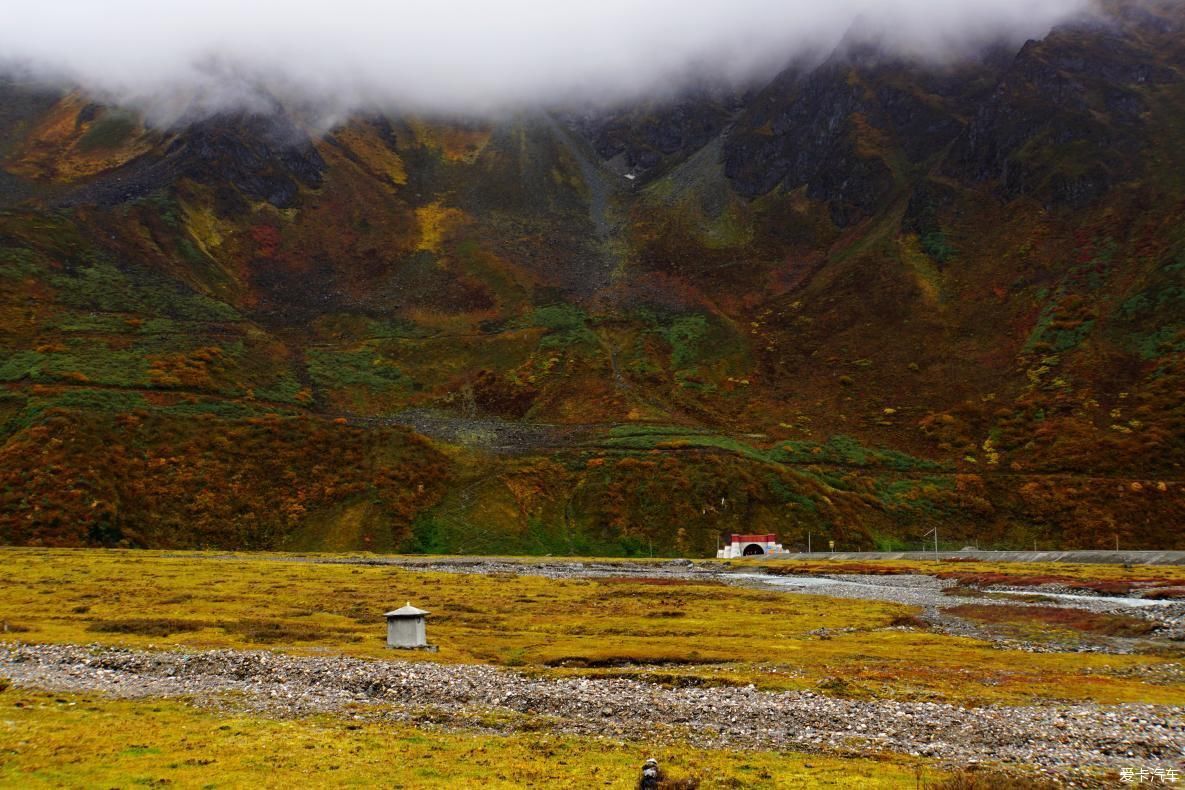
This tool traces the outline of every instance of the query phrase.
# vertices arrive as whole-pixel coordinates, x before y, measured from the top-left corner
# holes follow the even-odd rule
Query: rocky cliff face
[[[1069,546],[1174,544],[1185,497],[1185,14],[1180,5],[1124,2],[1042,39],[942,64],[905,61],[854,40],[820,63],[794,63],[764,85],[690,95],[581,117],[534,113],[492,124],[370,116],[315,137],[290,115],[214,117],[178,130],[151,130],[133,115],[74,94],[0,84],[0,422],[0,539],[21,542],[567,552],[710,551],[718,531],[827,532],[851,549],[914,539],[938,521],[951,539],[1023,543],[1035,535]]]

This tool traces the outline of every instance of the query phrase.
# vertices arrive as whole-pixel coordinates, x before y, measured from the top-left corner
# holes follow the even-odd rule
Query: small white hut
[[[387,621],[387,644],[389,648],[410,649],[422,649],[429,648],[426,638],[426,618],[430,613],[412,606],[409,601],[404,607],[386,613],[385,617]]]

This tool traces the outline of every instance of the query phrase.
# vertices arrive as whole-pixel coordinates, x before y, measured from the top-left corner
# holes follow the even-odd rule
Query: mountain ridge
[[[950,539],[1028,546],[1034,538],[1067,547],[1176,547],[1175,520],[1185,513],[1185,147],[1185,17],[1179,4],[1112,3],[1107,21],[1066,25],[1008,55],[998,49],[957,64],[927,67],[858,46],[812,67],[793,66],[752,92],[695,94],[587,117],[529,114],[494,122],[367,116],[314,138],[287,116],[215,116],[179,130],[153,131],[134,115],[69,93],[50,97],[10,83],[0,88],[0,275],[4,279],[0,540],[17,543],[622,553],[711,551],[717,534],[736,529],[833,536],[846,548],[907,545],[940,521]],[[263,457],[339,452],[349,470],[309,466],[295,481],[233,447],[236,440]]]

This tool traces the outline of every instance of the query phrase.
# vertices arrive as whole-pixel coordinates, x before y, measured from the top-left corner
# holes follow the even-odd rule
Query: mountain
[[[831,538],[846,549],[915,545],[936,524],[951,543],[1005,546],[1181,548],[1185,493],[1185,9],[1178,3],[1119,2],[1018,48],[1001,45],[945,65],[904,60],[854,36],[822,62],[795,62],[764,84],[742,91],[703,88],[677,98],[588,113],[526,112],[494,123],[393,116],[358,117],[320,137],[282,107],[267,115],[220,115],[167,131],[82,95],[9,80],[0,86],[0,541],[16,544],[618,554],[710,552],[727,531],[777,531],[788,545]]]

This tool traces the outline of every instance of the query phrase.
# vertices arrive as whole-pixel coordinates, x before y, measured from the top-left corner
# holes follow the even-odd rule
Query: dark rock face
[[[726,144],[723,156],[726,175],[740,194],[752,197],[767,193],[780,184],[793,188],[809,183],[834,158],[852,153],[852,147],[846,138],[850,116],[862,106],[862,92],[848,80],[848,70],[840,65],[832,65],[801,78],[793,72],[786,72],[758,97],[755,107],[744,115]]]
[[[977,183],[997,182],[1004,197],[1033,196],[1052,206],[1081,208],[1099,199],[1115,182],[1133,174],[1132,165],[1143,143],[1140,131],[1147,108],[1142,89],[1183,81],[1182,72],[1157,60],[1157,48],[1133,46],[1144,35],[1161,35],[1172,26],[1166,18],[1145,11],[1129,18],[1129,30],[1118,29],[1122,22],[1081,24],[1057,30],[1041,42],[1028,42],[1002,77],[989,99],[980,106],[944,166],[945,173]]]
[[[320,186],[325,163],[306,135],[280,117],[223,117],[210,119],[194,125],[174,143],[171,153],[178,153],[183,160],[182,173],[200,183],[228,184],[246,198],[270,203],[279,208],[292,207],[296,203],[300,187],[313,188]],[[228,202],[233,202],[233,195],[219,195]]]
[[[569,124],[587,140],[602,159],[611,161],[620,156],[625,168],[644,181],[666,167],[684,161],[721,133],[740,105],[741,98],[728,91],[714,91],[700,90],[673,102],[659,102],[633,107],[620,108],[610,112],[569,120]]]
[[[1042,58],[1036,45],[1030,43],[1021,53],[990,99],[979,108],[966,133],[959,141],[948,164],[947,172],[977,182],[999,180],[1006,194],[1013,196],[1036,192],[1040,175],[1018,155],[1029,142],[1041,137],[1046,144],[1062,146],[1079,141],[1096,146],[1105,141],[1107,129],[1090,117],[1090,108],[1085,87]]]
[[[989,97],[999,75],[1011,61],[1016,51],[1000,44],[954,65],[920,62],[887,55],[875,45],[852,42],[841,47],[828,61],[817,67],[794,67],[784,72],[749,103],[725,142],[723,157],[725,173],[740,194],[754,198],[778,188],[792,190],[804,187],[807,197],[827,203],[834,223],[842,228],[876,212],[893,193],[929,162],[944,155],[949,146],[962,134],[976,107]]]
[[[752,103],[725,144],[723,158],[725,173],[740,194],[755,198],[779,187],[791,190],[805,186],[807,197],[829,203],[834,224],[843,227],[871,214],[894,188],[894,173],[887,161],[895,148],[903,150],[908,161],[920,161],[941,150],[962,131],[962,124],[946,105],[945,99],[916,86],[910,87],[899,76],[910,68],[901,63],[877,61],[851,62],[845,55],[809,73],[790,71],[783,74]]]
[[[159,189],[171,187],[180,177],[213,187],[216,208],[225,217],[237,216],[248,210],[248,201],[265,201],[279,208],[290,208],[298,203],[300,187],[315,189],[321,186],[325,163],[307,135],[281,116],[218,116],[194,124],[172,139],[163,151],[141,157],[112,172],[108,178],[82,185],[61,199],[63,205],[116,205],[138,199]]]
[[[911,162],[921,161],[934,153],[936,143],[946,144],[962,131],[963,125],[957,118],[935,106],[918,100],[917,95],[894,86],[888,85],[877,89],[876,97],[887,121],[891,124],[906,155]]]
[[[644,176],[655,174],[718,137],[722,142],[721,164],[734,191],[753,199],[776,190],[804,190],[808,198],[826,203],[836,226],[845,227],[875,213],[905,182],[916,182],[919,168],[932,161],[942,174],[972,185],[993,184],[1002,198],[1035,197],[1052,207],[1085,208],[1128,175],[1147,139],[1142,127],[1149,108],[1147,90],[1183,81],[1185,58],[1177,41],[1185,23],[1180,4],[1148,2],[1117,5],[1104,17],[1078,20],[1022,47],[997,44],[956,65],[918,63],[887,56],[873,45],[848,42],[822,65],[792,65],[761,90],[727,107],[693,96],[658,111],[637,109],[581,121],[583,130],[603,160],[623,158],[625,165]]]

